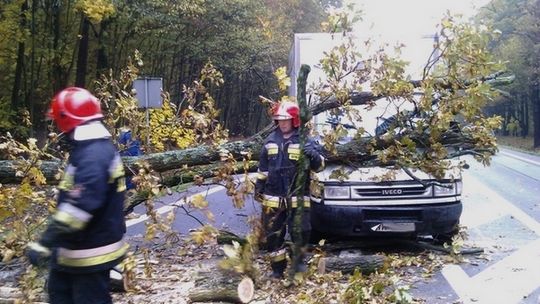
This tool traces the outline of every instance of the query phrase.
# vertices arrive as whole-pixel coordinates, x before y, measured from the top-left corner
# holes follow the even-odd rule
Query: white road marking
[[[178,206],[198,195],[202,195],[204,196],[212,194],[226,189],[222,186],[215,186],[199,192],[184,198],[180,198],[180,199],[157,209],[156,208],[156,213],[160,215],[169,212]],[[126,222],[126,227],[132,226],[147,220],[149,217],[145,214],[137,218],[131,219]],[[252,179],[257,173],[249,173],[248,178]],[[239,178],[239,182],[244,182],[245,178],[243,174],[241,178]]]
[[[467,224],[466,226],[470,228],[481,225],[497,218],[508,214],[513,216],[517,220],[540,236],[540,223],[523,211],[501,196],[493,190],[468,173],[464,179],[464,187],[470,189],[474,189],[474,193],[480,193],[485,198],[480,207],[482,211],[479,213],[468,210],[469,206],[466,201],[463,206],[467,209],[464,214]],[[475,208],[475,206],[470,207]]]
[[[499,153],[509,157],[517,159],[534,165],[539,166],[540,166],[540,162],[539,162],[529,159],[522,157],[519,156],[508,152],[503,151],[499,151]]]
[[[538,239],[524,246],[514,253],[486,269],[473,277],[469,277],[461,267],[457,265],[447,265],[442,269],[442,273],[457,294],[464,303],[503,303],[508,304],[519,303],[527,296],[537,288],[539,284],[538,275],[540,272],[540,239]]]
[[[540,239],[537,239],[520,248],[510,255],[487,268],[473,277],[469,277],[459,265],[445,265],[442,270],[443,275],[460,298],[465,303],[519,303],[526,296],[539,287],[538,273],[540,273]],[[540,223],[518,208],[468,173],[463,185],[475,191],[468,196],[479,196],[483,199],[474,205],[469,206],[465,200],[464,204],[464,220],[469,228],[478,226],[509,214],[540,237]]]
[[[180,198],[180,199],[176,201],[156,209],[156,213],[161,215],[162,214],[169,212],[175,208],[177,207],[173,205],[182,205],[185,201],[189,201],[194,197],[198,195],[203,195],[203,196],[212,194],[219,191],[225,190],[224,186],[217,186],[204,190],[184,198]],[[148,215],[144,214],[137,218],[131,219],[126,222],[126,226],[129,227],[145,221],[149,218]]]

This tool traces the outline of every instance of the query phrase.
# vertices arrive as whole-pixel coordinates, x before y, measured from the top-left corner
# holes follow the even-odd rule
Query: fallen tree
[[[155,172],[163,172],[182,168],[187,166],[189,169],[182,170],[188,181],[190,176],[198,175],[209,177],[212,167],[217,167],[213,163],[219,160],[223,151],[227,151],[233,155],[235,159],[240,160],[244,158],[247,151],[252,152],[252,160],[257,160],[263,143],[263,135],[273,128],[273,124],[256,135],[244,140],[235,141],[218,146],[206,145],[180,150],[176,150],[133,157],[123,157],[124,164],[127,173],[137,172],[139,162],[147,162]],[[329,163],[340,163],[344,160],[368,165],[385,165],[385,162],[377,161],[372,149],[383,150],[407,134],[405,133],[390,139],[378,138],[372,138],[358,139],[337,147],[337,154],[326,155]],[[440,143],[452,151],[449,157],[455,157],[467,154],[492,156],[496,151],[490,147],[479,146],[472,133],[450,130],[440,136]],[[0,160],[0,183],[6,184],[19,183],[21,178],[16,169],[16,161],[8,160]],[[41,161],[39,167],[50,184],[58,183],[57,175],[62,165],[62,161]],[[424,137],[412,138],[420,146],[427,142],[429,134],[426,133]],[[338,105],[327,106],[316,106],[313,113],[316,114],[325,109],[332,109]],[[174,185],[180,177],[165,183],[169,185]],[[196,167],[207,165],[210,167]],[[370,99],[362,101],[367,103]]]
[[[190,291],[189,298],[191,302],[213,302],[222,301],[236,303],[248,303],[252,300],[255,293],[255,287],[252,279],[246,276],[241,276],[232,272],[225,272],[220,269],[211,269],[211,270],[198,273],[195,282],[195,288]]]

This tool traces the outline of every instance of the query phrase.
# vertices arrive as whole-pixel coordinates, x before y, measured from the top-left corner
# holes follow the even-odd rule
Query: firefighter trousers
[[[294,221],[298,208],[273,208],[263,207],[262,218],[264,232],[265,236],[263,248],[267,250],[272,258],[272,262],[279,262],[285,260],[286,255],[286,251],[284,247],[285,236],[288,229],[292,241],[296,243],[294,228]],[[309,208],[304,208],[302,214],[300,230],[301,234],[301,239],[300,244],[303,248],[309,240],[311,231],[310,210]]]
[[[110,294],[110,281],[109,270],[92,273],[84,273],[78,274],[63,272],[57,270],[51,269],[49,277],[48,286],[49,299],[51,304],[112,304],[112,300]]]

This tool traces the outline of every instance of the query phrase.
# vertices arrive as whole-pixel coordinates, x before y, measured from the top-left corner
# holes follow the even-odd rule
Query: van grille
[[[397,185],[393,187],[383,186],[373,186],[353,187],[353,196],[357,198],[367,198],[371,199],[378,198],[383,198],[418,197],[422,197],[431,196],[431,187],[426,187],[417,185],[411,186],[401,185]]]

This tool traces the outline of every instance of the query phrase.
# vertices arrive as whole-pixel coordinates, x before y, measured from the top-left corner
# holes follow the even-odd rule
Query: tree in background
[[[526,136],[532,131],[534,138],[534,147],[540,147],[540,78],[539,74],[540,68],[540,20],[540,0],[494,0],[480,10],[477,19],[487,23],[500,30],[500,38],[490,46],[501,59],[508,61],[507,69],[517,77],[513,83],[501,88],[507,92],[500,97],[499,103],[487,110],[499,113],[505,118],[503,130],[508,130],[507,125],[518,122],[521,130],[521,135]]]
[[[185,85],[198,78],[200,71],[209,60],[223,73],[224,86],[208,88],[216,99],[220,114],[219,118],[233,134],[250,134],[266,124],[266,118],[260,105],[253,101],[260,95],[272,96],[275,85],[272,74],[277,67],[286,63],[293,32],[317,31],[320,24],[326,17],[324,7],[341,1],[315,0],[218,0],[163,1],[135,0],[112,1],[108,0],[61,0],[55,1],[9,0],[3,2],[0,12],[0,69],[4,72],[0,76],[0,131],[9,130],[22,137],[34,131],[45,130],[42,120],[46,105],[55,92],[69,85],[76,85],[93,89],[95,80],[110,69],[116,78],[135,50],[139,51],[146,64],[140,71],[141,76],[163,76],[165,90],[171,92],[171,101],[181,108],[185,95]],[[28,117],[33,126],[29,128],[21,124],[21,117]],[[33,135],[43,139],[46,132]]]

